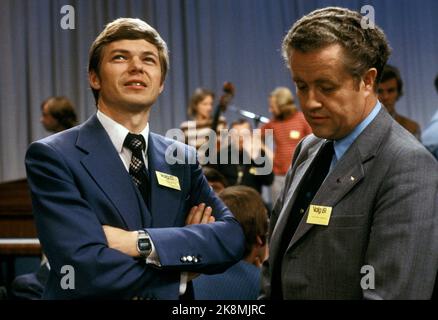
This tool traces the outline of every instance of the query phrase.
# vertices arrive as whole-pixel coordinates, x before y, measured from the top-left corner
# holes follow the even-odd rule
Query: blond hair
[[[286,87],[278,87],[270,93],[270,97],[274,99],[278,109],[279,113],[278,115],[275,115],[275,118],[281,120],[286,118],[297,111],[292,92]]]

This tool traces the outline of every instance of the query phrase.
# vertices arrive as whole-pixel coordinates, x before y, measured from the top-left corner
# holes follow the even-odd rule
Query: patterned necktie
[[[129,169],[129,173],[131,176],[134,183],[138,188],[143,198],[145,204],[150,210],[150,203],[149,196],[150,198],[149,185],[149,174],[144,162],[143,153],[146,147],[145,138],[141,135],[128,133],[127,137],[126,137],[123,145],[132,151],[132,155],[130,164]]]
[[[327,141],[322,147],[304,176],[300,185],[297,196],[288,217],[285,228],[281,237],[281,240],[275,265],[275,271],[273,271],[272,290],[272,299],[282,299],[281,280],[281,267],[284,256],[294,234],[300,222],[307,210],[312,200],[318,191],[329,171],[334,152],[333,141]]]

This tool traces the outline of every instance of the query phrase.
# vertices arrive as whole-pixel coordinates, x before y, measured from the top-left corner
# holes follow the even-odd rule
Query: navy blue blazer
[[[196,152],[193,148],[153,133],[148,134],[148,165],[151,178],[151,211],[147,208],[107,134],[95,115],[81,125],[30,144],[25,161],[38,235],[51,266],[49,278],[43,297],[53,299],[100,297],[128,299],[134,297],[157,299],[178,299],[180,271],[189,271],[208,273],[222,272],[242,258],[244,247],[244,237],[241,227],[228,209],[215,195],[209,186],[196,159]],[[155,246],[161,265],[159,269],[108,247],[102,225],[109,225],[127,230],[145,229],[149,234]],[[203,202],[212,207],[216,222],[211,224],[185,226],[185,219],[191,207]],[[166,173],[178,177],[181,190],[176,190],[158,184],[155,171]],[[165,159],[166,149],[184,155],[184,163],[168,164]],[[74,271],[74,289],[63,289],[60,282],[72,279],[71,266]],[[197,257],[197,262],[183,262],[181,258],[188,255]],[[192,164],[186,162],[195,159]]]

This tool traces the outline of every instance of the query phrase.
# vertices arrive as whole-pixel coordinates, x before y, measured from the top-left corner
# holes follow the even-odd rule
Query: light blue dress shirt
[[[343,138],[339,140],[334,141],[334,151],[335,153],[331,163],[330,170],[331,172],[336,164],[342,157],[347,151],[353,143],[357,138],[363,131],[374,119],[382,108],[380,103],[378,100],[373,109],[367,117],[358,125],[356,127],[350,134]]]

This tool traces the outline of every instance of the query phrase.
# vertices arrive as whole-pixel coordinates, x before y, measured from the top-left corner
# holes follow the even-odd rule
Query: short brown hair
[[[398,96],[397,99],[401,97],[403,94],[403,82],[401,78],[399,70],[394,66],[387,64],[384,68],[382,74],[382,76],[380,80],[380,83],[382,83],[392,79],[395,79],[397,83]]]
[[[211,96],[213,100],[214,98],[214,93],[211,91],[207,89],[203,88],[197,88],[194,92],[190,98],[188,107],[187,111],[189,116],[191,117],[195,117],[197,113],[197,108],[198,104],[208,96]]]
[[[363,16],[359,13],[345,8],[333,7],[328,7],[322,9],[316,10],[298,20],[289,31],[283,40],[282,49],[283,56],[288,63],[289,61],[290,52],[293,48],[302,52],[307,52],[326,47],[330,45],[338,44],[343,48],[345,60],[344,65],[348,73],[357,80],[361,79],[364,74],[369,68],[377,68],[377,76],[374,88],[377,91],[377,85],[382,74],[382,70],[388,59],[391,50],[383,32],[378,26],[369,26],[369,28],[362,28],[361,23]]]
[[[169,67],[169,58],[167,45],[155,29],[145,22],[139,19],[129,18],[119,18],[106,25],[103,31],[100,33],[91,46],[89,53],[89,59],[88,72],[94,71],[98,76],[103,49],[106,45],[112,42],[125,39],[132,40],[144,39],[157,47],[161,69],[161,85],[164,81]],[[92,88],[93,94],[97,105],[99,95],[99,91]]]
[[[297,110],[295,105],[294,98],[292,92],[288,88],[284,87],[278,87],[270,93],[270,97],[274,97],[279,113],[279,114],[274,116],[277,120],[282,120],[288,117],[292,114]]]
[[[47,109],[50,114],[59,124],[64,130],[72,127],[77,124],[77,116],[75,110],[71,101],[65,97],[61,96],[53,96],[55,97],[50,97],[43,101],[41,105],[41,111],[47,103]]]
[[[253,246],[257,241],[256,237],[259,236],[262,240],[264,245],[266,242],[266,237],[268,230],[268,217],[267,210],[259,193],[254,189],[247,186],[238,185],[240,186],[232,186],[225,189],[219,193],[219,196],[242,226],[245,236],[245,248],[244,257],[247,257]]]

